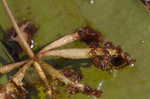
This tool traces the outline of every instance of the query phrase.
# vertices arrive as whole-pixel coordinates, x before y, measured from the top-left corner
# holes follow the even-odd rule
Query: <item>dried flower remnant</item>
[[[18,54],[22,52],[22,49],[19,45],[18,47],[18,43],[20,43],[20,41],[19,37],[18,37],[16,32],[14,28],[13,27],[7,30],[6,40],[8,40],[8,42],[6,42],[4,41],[5,44],[10,54],[14,57],[15,57],[16,62],[17,61],[20,60],[19,56]],[[22,32],[23,37],[24,37],[28,44],[29,44],[30,48],[33,48],[34,46],[34,41],[32,40],[34,35],[35,35],[36,31],[37,32],[38,28],[34,23],[33,25],[32,21],[29,21],[25,20],[27,21],[23,21],[19,23],[18,24],[19,27]]]
[[[19,27],[22,32],[22,36],[23,35],[25,39],[28,43],[30,46],[32,43],[32,39],[35,33],[37,32],[38,28],[37,26],[30,21],[25,20],[25,21],[22,22],[18,24]],[[18,42],[19,40],[19,39],[16,32],[14,28],[12,28],[8,30],[8,39]]]
[[[103,71],[108,64],[109,63],[105,60],[106,61],[101,61],[100,62],[99,57],[96,53],[96,48],[99,48],[100,46],[100,42],[102,46],[102,43],[103,45],[104,39],[101,33],[96,31],[91,28],[92,27],[86,26],[88,27],[81,28],[78,32],[78,33],[80,36],[81,41],[85,42],[91,49],[90,53],[92,58],[92,62],[97,68],[101,68]],[[106,56],[102,58],[106,58],[108,54],[103,56]],[[107,52],[106,50],[105,52]]]
[[[103,37],[101,33],[96,31],[90,27],[88,26],[82,28],[78,30],[77,31],[78,35],[79,34],[81,42],[82,41],[83,41],[91,48],[99,47],[99,43],[101,42],[102,44],[103,40]]]

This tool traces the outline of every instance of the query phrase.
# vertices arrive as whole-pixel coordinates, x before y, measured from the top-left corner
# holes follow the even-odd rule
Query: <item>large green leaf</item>
[[[70,62],[69,64],[71,67],[73,63],[77,63],[72,66],[76,66],[80,69],[85,76],[83,82],[86,82],[95,88],[101,80],[105,80],[101,89],[104,90],[104,96],[100,99],[148,99],[150,96],[149,92],[150,88],[150,76],[149,78],[150,71],[149,62],[150,58],[149,54],[150,46],[149,41],[150,43],[150,12],[146,9],[144,7],[140,0],[95,0],[95,4],[90,4],[90,0],[43,0],[45,1],[39,0],[8,0],[10,5],[13,10],[13,12],[19,21],[25,19],[23,18],[33,20],[40,27],[38,32],[34,38],[36,47],[37,50],[42,47],[48,43],[60,37],[65,34],[71,33],[76,29],[86,24],[90,25],[102,32],[107,39],[112,41],[117,44],[121,45],[124,49],[136,58],[136,64],[134,68],[125,69],[118,71],[115,77],[112,75],[101,71],[91,67],[89,68],[85,68],[85,61],[71,62],[68,60],[66,61],[57,61],[59,65],[63,64],[61,63],[66,64],[66,62]],[[10,28],[10,23],[7,18],[3,8],[0,3],[0,10],[1,14],[0,19],[0,25],[5,29]],[[61,99],[80,99],[84,98],[87,99],[91,99],[92,97],[87,96],[79,94],[68,98],[66,94],[60,95]],[[80,47],[81,42],[76,42],[76,43],[70,47]]]

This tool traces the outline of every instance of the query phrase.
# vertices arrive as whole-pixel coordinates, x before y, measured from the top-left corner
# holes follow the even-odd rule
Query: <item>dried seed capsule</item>
[[[111,63],[112,65],[117,66],[123,65],[125,62],[125,60],[120,56],[115,57],[117,56],[113,57],[112,56]]]

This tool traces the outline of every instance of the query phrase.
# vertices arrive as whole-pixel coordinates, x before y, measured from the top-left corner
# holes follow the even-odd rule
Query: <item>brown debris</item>
[[[85,86],[83,93],[87,94],[88,95],[92,95],[97,97],[101,97],[101,96],[103,92],[100,90],[95,89],[88,87],[90,86]]]
[[[28,43],[30,46],[32,38],[37,31],[38,29],[38,27],[30,21],[26,20],[20,23],[18,23],[18,25],[20,29],[24,34],[23,34],[25,38],[25,39]],[[14,41],[18,40],[17,34],[14,28],[13,27],[8,30],[8,34],[7,38]]]
[[[101,97],[101,96],[103,92],[100,90],[95,89],[90,87],[86,85],[84,85],[84,88],[82,90],[77,87],[73,85],[69,85],[68,88],[68,92],[73,95],[79,93],[81,93],[94,96],[97,97]]]
[[[15,99],[16,95],[16,94],[11,93],[7,93],[7,92],[4,88],[0,88],[0,95],[1,99]]]
[[[80,91],[77,87],[76,87],[72,85],[69,85],[67,89],[68,93],[73,95],[81,92]]]
[[[68,68],[64,69],[63,72],[64,76],[65,76],[72,79],[73,81],[78,82],[82,79],[83,79],[83,76],[80,72],[76,72],[74,69]]]
[[[95,30],[88,26],[87,26],[85,27],[84,27],[77,31],[80,36],[81,41],[83,41],[91,48],[95,48],[95,47],[99,46],[99,42],[103,42],[103,38],[102,34],[96,31]]]
[[[23,89],[22,91],[22,87],[21,90],[18,85],[17,88],[15,84],[14,86],[14,83],[11,82],[5,85],[1,86],[0,87],[0,99],[21,99],[19,98],[24,99],[26,99],[26,94],[24,93],[26,93]]]

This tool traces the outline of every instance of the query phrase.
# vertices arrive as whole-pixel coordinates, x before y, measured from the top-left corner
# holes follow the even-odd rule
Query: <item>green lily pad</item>
[[[18,21],[22,20],[27,19],[31,20],[38,25],[39,25],[39,29],[38,33],[34,36],[35,44],[35,50],[43,47],[47,44],[55,40],[65,34],[72,33],[76,29],[81,27],[87,24],[90,25],[99,31],[102,32],[106,39],[112,41],[116,44],[121,45],[122,48],[136,58],[136,62],[135,67],[123,69],[118,71],[113,75],[94,68],[95,67],[85,68],[83,61],[79,64],[74,64],[81,70],[85,77],[83,82],[87,83],[92,86],[96,88],[99,82],[103,80],[103,85],[101,89],[105,92],[104,93],[101,99],[148,99],[150,96],[149,92],[150,88],[150,76],[149,78],[150,70],[150,64],[149,60],[150,58],[149,54],[150,46],[149,41],[150,43],[150,11],[147,10],[139,0],[95,0],[95,3],[91,4],[89,0],[43,0],[45,1],[37,0],[10,0],[9,3]],[[0,2],[0,10],[1,14],[0,19],[0,25],[5,29],[11,26],[9,21],[4,12],[4,8]],[[84,98],[87,99],[91,99],[94,97],[79,94],[69,97],[63,92],[57,97],[63,99],[80,99]],[[69,47],[82,47],[81,42],[77,42]],[[61,63],[65,63],[64,64],[70,60],[61,62]],[[72,66],[71,62],[68,66]]]

